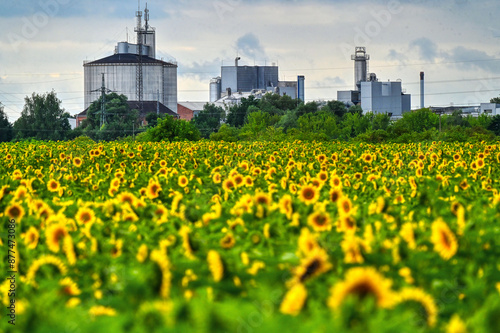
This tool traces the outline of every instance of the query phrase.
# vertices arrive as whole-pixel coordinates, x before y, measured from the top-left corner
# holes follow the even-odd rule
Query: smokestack
[[[241,57],[236,57],[235,60],[235,67],[238,67],[238,61],[241,60]]]
[[[424,94],[424,72],[420,72],[420,102],[421,106],[419,107],[423,108],[425,107],[424,100],[425,95]]]

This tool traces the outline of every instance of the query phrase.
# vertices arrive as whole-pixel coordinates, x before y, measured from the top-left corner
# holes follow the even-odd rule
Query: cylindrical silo
[[[215,77],[217,78],[213,78],[210,82],[210,102],[215,102],[221,98],[221,78],[219,77]]]

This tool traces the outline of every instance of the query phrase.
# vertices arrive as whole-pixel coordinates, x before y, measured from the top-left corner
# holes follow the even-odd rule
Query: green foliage
[[[119,95],[115,93],[111,93],[104,96],[105,108],[104,115],[105,123],[102,125],[102,97],[91,104],[87,111],[87,118],[81,125],[83,132],[90,137],[96,140],[102,140],[111,141],[121,137],[132,135],[138,132],[139,124],[139,112],[136,110],[131,110],[127,103],[127,97],[124,95]]]
[[[337,101],[328,101],[324,107],[323,106],[322,111],[325,111],[333,113],[338,119],[342,119],[344,115],[348,112],[348,110],[346,106],[343,102]]]
[[[230,125],[237,128],[241,127],[245,124],[245,120],[247,115],[247,111],[250,106],[258,106],[259,101],[253,96],[249,96],[249,98],[242,98],[240,103],[236,105],[231,106],[228,113],[226,122]]]
[[[364,116],[360,113],[356,112],[349,112],[344,115],[343,121],[341,125],[341,131],[340,138],[344,140],[348,140],[366,132],[370,127],[370,118]]]
[[[487,128],[489,127],[491,123],[493,118],[490,115],[486,114],[482,114],[477,117],[469,116],[466,118],[468,123],[469,123],[470,127],[480,127]]]
[[[145,118],[145,119],[147,123],[147,127],[156,127],[158,123],[158,120],[162,118],[162,115],[159,115],[155,113],[148,113]]]
[[[500,97],[495,97],[491,99],[490,98],[490,103],[493,103],[500,104]]]
[[[357,141],[369,143],[383,143],[389,140],[390,135],[386,130],[378,129],[376,130],[369,130],[366,132],[357,136],[355,139]]]
[[[456,110],[450,115],[443,115],[442,118],[442,128],[445,129],[452,128],[457,126],[466,127],[470,127],[470,125],[466,118],[463,117],[463,113],[462,110]]]
[[[209,138],[211,133],[217,132],[225,118],[225,112],[222,108],[210,103],[207,103],[199,114],[193,118],[192,123],[197,127],[201,134],[205,138]]]
[[[210,140],[214,141],[218,141],[233,142],[238,141],[239,131],[238,129],[227,124],[222,124],[217,133],[212,133],[210,136]]]
[[[500,115],[497,115],[492,118],[490,123],[488,127],[487,128],[498,136],[500,136]]]
[[[363,113],[363,111],[361,105],[354,105],[352,106],[348,109],[348,111],[349,113],[354,114],[362,115]]]
[[[397,121],[394,125],[395,132],[399,135],[406,133],[413,133],[411,132],[421,133],[427,131],[431,129],[435,129],[439,128],[439,116],[435,114],[428,108],[424,108],[415,111],[404,113],[402,118]]]
[[[61,106],[61,101],[57,98],[56,93],[53,91],[42,95],[33,93],[31,97],[25,97],[25,104],[20,117],[14,124],[14,134],[16,140],[32,138],[40,140],[62,140],[66,139],[67,135],[71,128],[68,120],[70,116]]]
[[[241,129],[240,137],[245,140],[257,139],[260,135],[260,133],[264,131],[270,124],[271,120],[271,116],[269,113],[263,112],[259,110],[255,110],[255,108],[249,108],[249,113],[247,116],[247,121],[245,125]]]
[[[336,118],[333,114],[325,111],[319,111],[315,113],[309,113],[305,114],[298,119],[298,128],[302,135],[301,139],[304,140],[310,139],[311,140],[318,140],[333,139],[338,137],[339,133]]]
[[[309,102],[305,104],[303,103],[299,104],[297,108],[296,109],[296,113],[298,117],[308,113],[313,113],[318,111],[318,104],[315,102]]]
[[[277,123],[277,127],[283,128],[283,129],[286,133],[290,129],[296,128],[297,126],[298,117],[296,112],[294,111],[296,110],[289,110],[285,112],[285,114],[279,119],[281,120]]]
[[[12,140],[13,136],[13,127],[12,125],[9,121],[7,116],[4,111],[4,107],[0,106],[0,142],[7,142]]]
[[[302,102],[297,99],[292,99],[289,95],[280,96],[279,94],[271,93],[266,93],[259,102],[258,107],[263,111],[272,114],[284,114],[285,111],[294,109]]]
[[[148,131],[141,138],[142,140],[151,142],[170,141],[185,141],[183,140],[195,141],[200,140],[201,136],[199,130],[192,123],[182,120],[178,120],[171,116],[166,116],[165,118],[161,119],[156,127],[148,129]]]

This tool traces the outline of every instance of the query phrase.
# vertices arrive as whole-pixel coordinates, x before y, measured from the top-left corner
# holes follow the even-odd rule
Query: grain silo
[[[102,82],[102,74],[104,74],[107,89],[117,93],[127,96],[129,101],[137,101],[138,105],[153,101],[161,103],[173,112],[177,113],[177,65],[175,61],[167,62],[156,58],[156,30],[149,26],[149,11],[146,6],[144,13],[145,24],[142,26],[142,11],[137,11],[136,15],[137,19],[137,43],[121,42],[116,46],[114,55],[90,62],[84,62],[84,95],[85,110],[89,107],[92,102],[99,99]]]

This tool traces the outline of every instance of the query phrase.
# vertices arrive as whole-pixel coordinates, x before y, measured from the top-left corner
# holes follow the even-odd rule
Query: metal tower
[[[101,114],[100,115],[100,129],[106,122],[106,117],[105,106],[106,102],[105,97],[106,93],[109,93],[113,91],[111,90],[106,88],[105,85],[105,73],[101,73],[102,75],[102,85],[100,89],[96,89],[91,91],[92,92],[101,92],[101,111],[97,113]]]
[[[355,54],[351,56],[351,59],[355,61],[355,90],[360,91],[360,82],[364,82],[367,81],[368,65],[368,61],[370,57],[366,52],[366,47],[355,47]]]
[[[134,31],[137,33],[137,37],[138,63],[136,69],[136,95],[142,112],[143,92],[143,60],[142,58],[143,54],[143,50],[142,17],[142,11],[140,11],[140,0],[139,3],[139,9],[136,13],[137,21],[137,26]]]

